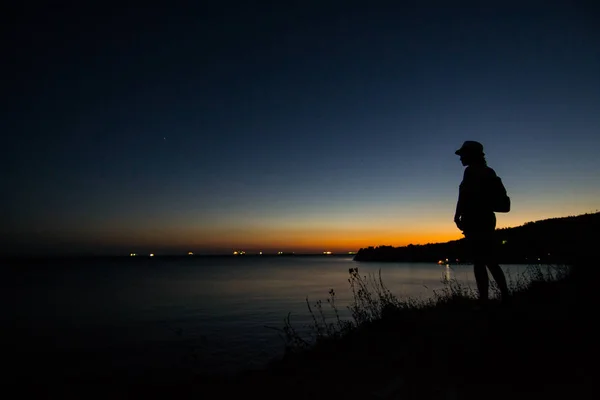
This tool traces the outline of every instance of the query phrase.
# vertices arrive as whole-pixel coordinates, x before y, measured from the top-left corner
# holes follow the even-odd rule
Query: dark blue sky
[[[1,127],[4,137],[2,216],[2,251],[63,252],[228,252],[234,249],[303,251],[354,250],[367,245],[421,243],[461,237],[452,222],[457,190],[463,170],[454,152],[465,139],[482,141],[490,164],[503,179],[513,200],[513,212],[499,216],[499,226],[514,226],[530,220],[594,211],[600,202],[600,27],[597,9],[577,2],[540,6],[541,1],[518,7],[407,6],[374,1],[368,2],[304,2],[257,6],[242,1],[189,8],[100,7],[29,9],[6,14],[3,33],[7,66]]]

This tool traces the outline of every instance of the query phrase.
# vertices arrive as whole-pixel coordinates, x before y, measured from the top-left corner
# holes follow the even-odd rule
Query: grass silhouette
[[[228,387],[248,393],[256,390],[265,398],[387,398],[418,399],[441,398],[529,398],[533,395],[557,398],[590,389],[593,376],[582,361],[591,354],[595,338],[590,327],[589,314],[582,318],[575,310],[583,312],[582,301],[587,301],[590,292],[583,289],[590,282],[570,267],[559,265],[532,265],[521,275],[508,278],[512,296],[509,305],[493,299],[498,296],[498,288],[492,285],[493,298],[485,309],[479,308],[475,290],[455,280],[446,280],[442,289],[434,292],[434,296],[428,300],[399,299],[385,287],[381,275],[360,275],[357,269],[350,269],[349,283],[354,296],[350,304],[351,320],[340,320],[333,288],[326,303],[333,309],[333,318],[326,318],[322,301],[307,305],[313,318],[308,334],[300,335],[287,317],[281,332],[286,341],[286,353],[283,359],[273,361],[263,370],[245,372],[228,382]]]

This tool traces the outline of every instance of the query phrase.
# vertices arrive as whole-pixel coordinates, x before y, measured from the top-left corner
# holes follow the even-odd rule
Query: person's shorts
[[[486,212],[484,213],[475,213],[467,214],[463,215],[462,220],[462,225],[465,232],[465,236],[469,233],[473,233],[477,234],[481,233],[492,232],[495,230],[496,224],[496,218],[494,212]]]
[[[470,232],[465,232],[466,241],[468,242],[472,260],[475,263],[485,263],[494,260],[496,243],[495,242],[494,231],[474,231]]]

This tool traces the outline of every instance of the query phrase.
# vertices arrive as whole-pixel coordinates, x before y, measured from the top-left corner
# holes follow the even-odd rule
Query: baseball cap
[[[484,155],[483,149],[483,145],[480,143],[476,141],[465,141],[460,149],[456,150],[455,154],[458,155],[472,154],[475,155]]]

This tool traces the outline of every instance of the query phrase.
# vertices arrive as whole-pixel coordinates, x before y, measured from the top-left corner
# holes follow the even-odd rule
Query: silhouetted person
[[[495,257],[495,245],[494,234],[496,223],[496,219],[490,199],[492,195],[490,191],[491,183],[496,177],[495,171],[487,166],[482,144],[474,141],[467,141],[454,153],[459,155],[462,163],[466,167],[463,179],[460,185],[459,194],[454,220],[458,228],[462,230],[469,245],[474,265],[474,273],[480,298],[484,303],[488,298],[489,281],[486,266],[490,271],[500,290],[503,301],[508,300],[509,292],[504,274]]]

